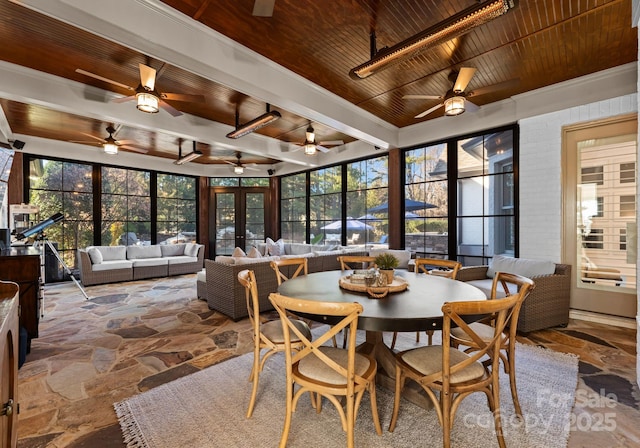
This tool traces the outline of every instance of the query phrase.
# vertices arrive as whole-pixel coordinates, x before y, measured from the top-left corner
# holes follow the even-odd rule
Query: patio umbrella
[[[379,221],[380,219],[371,214],[365,214],[365,215],[358,217],[357,220],[370,220],[368,221],[374,220]]]
[[[420,201],[413,200],[407,198],[404,202],[405,211],[411,211],[427,209],[432,208],[438,207],[432,204]],[[389,205],[388,202],[375,207],[369,209],[369,212],[374,213],[383,213],[388,212]]]
[[[346,222],[346,227],[348,231],[357,231],[372,230],[373,227],[353,218],[348,218]],[[338,220],[331,223],[322,227],[323,230],[342,230],[342,221]]]
[[[422,218],[422,217],[412,212],[405,212],[405,218]]]

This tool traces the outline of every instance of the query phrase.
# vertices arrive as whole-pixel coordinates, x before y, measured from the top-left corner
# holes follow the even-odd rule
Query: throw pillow
[[[280,256],[285,254],[284,247],[284,241],[281,239],[274,241],[270,238],[268,236],[266,240],[267,248],[267,252],[269,256]]]
[[[249,258],[262,258],[262,255],[258,249],[255,246],[251,248],[247,255]]]
[[[93,265],[94,264],[99,264],[103,262],[103,258],[102,254],[98,249],[94,247],[95,248],[91,248],[87,251]]]
[[[232,257],[245,257],[247,256],[245,252],[239,247],[236,247],[233,252],[232,255]]]

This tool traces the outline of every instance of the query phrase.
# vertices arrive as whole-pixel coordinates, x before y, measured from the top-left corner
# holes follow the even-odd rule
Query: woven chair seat
[[[345,376],[328,367],[326,363],[314,356],[309,356],[301,360],[298,366],[298,372],[308,378],[334,385],[346,385],[347,382]],[[348,359],[348,352],[343,349],[331,347],[321,347],[320,350],[339,365],[346,368]],[[370,363],[370,359],[356,352],[355,357],[355,374],[362,376],[369,369]]]
[[[421,373],[422,375],[426,376],[442,371],[442,346],[424,346],[402,353],[401,358],[405,363]],[[461,383],[480,378],[486,373],[482,363],[477,361],[451,375],[451,383]],[[451,349],[450,354],[450,365],[452,366],[463,361],[470,356],[458,350]]]
[[[260,328],[261,333],[271,341],[276,344],[284,344],[284,337],[282,323],[278,320],[274,320],[262,324]],[[312,337],[309,326],[305,322],[294,320],[293,323],[307,338],[311,339]],[[291,338],[292,342],[299,342],[300,338],[291,331]]]
[[[470,324],[471,329],[485,342],[491,341],[494,335],[494,330],[492,326],[478,322]],[[468,341],[471,342],[471,340],[467,333],[460,329],[456,327],[451,329],[451,335],[459,340],[460,343],[464,345],[464,341]],[[503,335],[503,342],[507,337]]]

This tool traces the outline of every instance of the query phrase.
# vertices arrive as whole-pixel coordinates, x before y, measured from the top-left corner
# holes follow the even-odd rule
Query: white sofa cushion
[[[146,267],[157,266],[168,265],[168,258],[140,258],[138,259],[132,259],[133,267]]]
[[[235,260],[235,265],[251,264],[266,263],[267,263],[273,260],[278,260],[281,258],[277,256],[271,256],[269,257],[256,258],[242,257],[233,257]]]
[[[127,251],[127,259],[132,260],[152,258],[162,258],[162,253],[161,249],[159,245],[151,245],[149,246],[127,246],[126,253]]]
[[[177,244],[166,244],[160,245],[162,257],[183,256],[185,250],[186,244],[182,243]]]
[[[372,249],[369,251],[369,255],[375,257],[379,255],[384,253],[388,253],[393,255],[399,260],[398,269],[408,269],[409,260],[411,260],[411,251],[407,250],[382,249]]]
[[[493,279],[489,278],[478,280],[473,280],[466,282],[466,283],[476,287],[484,292],[486,297],[490,299]],[[507,297],[502,284],[498,284],[496,292],[496,298],[502,298]],[[518,289],[517,285],[507,282],[507,286],[511,294],[515,294]]]
[[[198,253],[200,248],[202,245],[195,243],[186,243],[184,253],[184,255],[194,257],[198,257]]]
[[[120,260],[126,260],[127,258],[126,246],[91,246],[87,248],[88,251],[93,248],[99,250],[102,256],[103,262],[107,261]]]
[[[99,249],[95,247],[92,247],[87,250],[87,252],[91,260],[92,264],[99,264],[103,262],[103,258],[102,254]]]
[[[214,261],[223,264],[230,265],[234,265],[236,259],[233,257],[225,255],[217,255]]]
[[[529,278],[545,275],[553,274],[555,271],[556,264],[552,261],[517,258],[501,255],[495,255],[492,260],[487,271],[487,276],[493,278],[496,272],[502,272],[520,275]]]
[[[180,256],[175,256],[168,258],[167,259],[169,265],[172,265],[190,263],[197,262],[199,258],[195,257],[191,257],[184,255]]]
[[[202,270],[198,272],[196,278],[198,283],[199,282],[205,282],[206,284],[206,269],[202,269]]]
[[[113,270],[120,269],[131,269],[133,265],[132,261],[126,260],[112,260],[108,261],[104,261],[101,263],[92,265],[92,271],[97,272]]]

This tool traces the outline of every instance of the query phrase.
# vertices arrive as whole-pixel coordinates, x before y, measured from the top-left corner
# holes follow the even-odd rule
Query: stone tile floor
[[[91,300],[85,300],[78,288],[72,283],[53,284],[45,286],[44,315],[40,322],[40,337],[32,341],[31,351],[19,372],[19,393],[20,411],[18,428],[19,448],[61,447],[123,447],[122,436],[113,407],[113,403],[251,350],[251,331],[247,320],[236,322],[208,309],[206,303],[196,299],[195,274],[177,277],[97,286],[86,288]],[[640,431],[637,427],[640,415],[640,394],[636,381],[636,336],[633,330],[573,320],[568,327],[538,331],[520,337],[521,342],[534,344],[580,356],[580,376],[574,409],[569,447],[628,447],[640,445]]]

